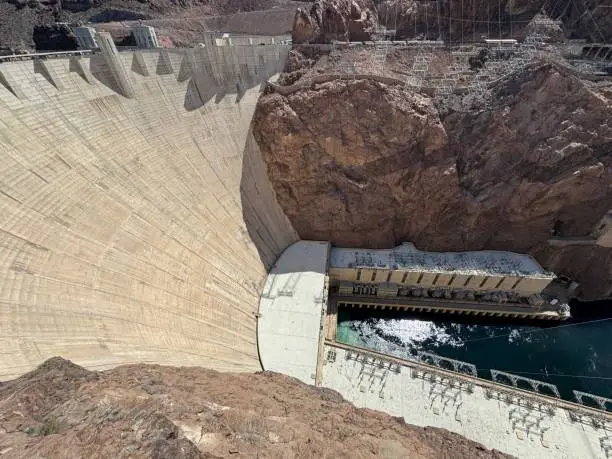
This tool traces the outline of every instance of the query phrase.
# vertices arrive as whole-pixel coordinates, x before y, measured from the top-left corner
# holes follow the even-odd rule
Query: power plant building
[[[477,292],[492,291],[510,292],[525,297],[540,293],[556,276],[552,273],[546,272],[531,256],[503,251],[435,252],[420,251],[412,243],[405,243],[392,249],[375,250],[346,248],[331,248],[329,274],[331,285],[336,286],[356,283],[363,284],[383,284],[402,287],[438,288],[448,290],[469,290]]]

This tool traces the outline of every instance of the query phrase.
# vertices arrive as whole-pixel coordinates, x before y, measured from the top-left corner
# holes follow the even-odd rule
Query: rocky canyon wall
[[[396,29],[398,38],[422,38],[430,40],[440,39],[452,42],[481,40],[481,36],[487,36],[491,38],[510,37],[519,38],[533,17],[543,8],[544,0],[503,0],[496,2],[481,0],[424,1],[416,0],[379,0],[376,7],[380,23],[389,29]]]
[[[456,42],[481,40],[483,36],[491,38],[513,38],[522,39],[529,30],[529,25],[536,14],[542,12],[559,21],[569,38],[585,38],[595,42],[606,42],[612,39],[612,12],[605,0],[586,1],[579,0],[503,0],[496,2],[485,0],[459,0],[437,1],[411,0],[316,0],[310,9],[301,9],[295,14],[293,43],[328,43],[332,40],[349,41],[370,40],[378,25],[389,30],[396,30],[395,39],[415,39],[442,40]]]
[[[599,247],[550,247],[547,241],[554,231],[564,236],[586,236],[612,204],[612,159],[611,92],[604,87],[595,88],[551,65],[542,62],[520,77],[498,84],[491,104],[463,112],[451,112],[441,115],[429,98],[409,91],[402,85],[386,84],[368,79],[334,80],[286,95],[271,91],[260,99],[254,120],[254,134],[262,150],[279,202],[302,238],[330,240],[339,246],[388,247],[403,241],[413,241],[419,248],[429,250],[461,250],[502,249],[535,254],[546,268],[575,278],[586,287],[583,295],[593,298],[606,295],[612,282],[612,250]]]
[[[346,41],[360,41],[369,40],[375,31],[377,22],[374,4],[371,0],[319,0],[314,2],[310,10],[303,8],[298,8],[294,19],[292,37],[294,43],[328,43],[333,40]]]
[[[442,39],[449,41],[472,40],[481,40],[481,33],[492,37],[505,36],[519,36],[531,20],[544,6],[544,0],[504,0],[494,3],[484,0],[456,0],[440,2],[413,0],[317,0],[309,11],[301,8],[296,14],[293,30],[293,43],[327,43],[332,40],[349,41],[357,41],[370,40],[378,24],[389,30],[396,30],[395,39],[416,38],[433,40]]]
[[[594,42],[609,42],[612,38],[612,6],[608,0],[547,0],[544,5],[544,9],[547,14],[552,17],[561,20],[567,33],[570,38],[587,38]]]

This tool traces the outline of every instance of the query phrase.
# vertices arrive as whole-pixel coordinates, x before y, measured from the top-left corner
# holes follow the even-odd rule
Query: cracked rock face
[[[612,250],[598,247],[579,250],[549,247],[547,242],[554,227],[564,236],[587,236],[612,204],[612,136],[610,92],[590,89],[585,83],[545,63],[521,78],[498,85],[491,105],[466,112],[451,112],[441,118],[429,98],[406,91],[404,87],[367,80],[343,81],[335,80],[285,95],[273,93],[261,97],[254,121],[254,134],[260,146],[281,206],[303,239],[330,240],[337,245],[375,248],[386,247],[409,240],[425,250],[466,250],[495,249],[534,253],[546,268],[569,275],[588,287],[583,296],[593,298],[604,296],[612,282]],[[593,259],[594,267],[578,272],[574,267],[588,264]]]
[[[320,85],[314,90],[299,91],[286,97],[275,94],[262,98],[254,122],[254,134],[263,148],[270,178],[275,186],[280,204],[304,239],[330,239],[340,244],[376,247],[393,245],[398,230],[407,224],[402,214],[404,209],[421,209],[424,188],[416,184],[447,176],[456,183],[456,175],[452,172],[454,161],[447,147],[446,134],[430,101],[416,94],[405,94],[402,88],[365,80],[344,82],[338,80]],[[444,202],[446,190],[440,189],[442,195],[435,195],[436,202]],[[418,227],[426,220],[412,219]]]
[[[588,2],[584,2],[576,3],[571,0],[547,0],[545,3],[545,10],[548,15],[562,21],[567,32],[570,38],[588,38],[593,42],[609,42],[612,38],[612,17],[609,0],[592,0]]]
[[[347,41],[369,41],[378,24],[389,30],[396,30],[396,38],[400,39],[420,37],[431,40],[441,39],[453,41],[457,41],[463,37],[467,39],[480,39],[480,34],[487,34],[519,37],[524,27],[543,7],[545,0],[503,0],[492,7],[488,0],[475,0],[468,2],[453,0],[442,2],[427,2],[416,0],[316,0],[309,11],[301,9],[296,13],[293,29],[293,43],[328,43],[332,40]],[[494,31],[490,30],[494,23]]]
[[[299,8],[296,13],[293,26],[292,37],[294,43],[329,43],[333,40],[344,41],[366,41],[371,39],[371,35],[376,29],[376,13],[371,1],[367,0],[316,0],[309,11]]]
[[[520,37],[523,29],[545,4],[545,0],[503,0],[493,3],[488,0],[472,0],[468,1],[452,0],[441,2],[427,2],[416,0],[377,0],[376,5],[379,21],[389,29],[397,30],[397,38],[408,38],[421,37],[431,40],[442,39],[447,41],[474,40],[480,40],[482,34],[497,38],[500,34],[505,38],[512,37],[516,38]]]
[[[480,40],[483,36],[523,39],[526,33],[530,33],[530,21],[542,11],[551,17],[560,20],[569,38],[587,38],[594,42],[608,42],[612,36],[612,18],[605,0],[593,0],[580,5],[570,0],[503,0],[493,3],[487,0],[430,2],[418,0],[316,0],[310,11],[300,10],[295,17],[293,31],[293,43],[328,43],[332,40],[349,41],[369,40],[378,23],[389,30],[396,30],[396,39],[414,39],[419,37],[431,40],[441,39],[447,41]],[[553,28],[546,32],[550,39],[556,41],[562,40],[562,30]]]

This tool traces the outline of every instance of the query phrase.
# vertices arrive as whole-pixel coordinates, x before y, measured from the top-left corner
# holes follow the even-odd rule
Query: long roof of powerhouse
[[[503,251],[430,252],[420,251],[411,243],[404,243],[394,248],[375,250],[333,247],[331,251],[330,268],[370,268],[417,271],[443,272],[473,275],[492,275],[555,278],[554,274],[545,271],[531,256]]]

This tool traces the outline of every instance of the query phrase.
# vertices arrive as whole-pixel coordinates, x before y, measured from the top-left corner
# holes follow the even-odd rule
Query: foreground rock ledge
[[[0,384],[0,451],[7,457],[17,458],[46,457],[143,457],[166,458],[259,457],[325,457],[498,458],[509,457],[443,429],[417,427],[405,424],[402,420],[372,410],[355,408],[334,391],[310,386],[283,375],[266,372],[255,374],[226,374],[200,368],[180,368],[151,365],[130,365],[99,373],[89,371],[59,357],[46,361],[35,370],[15,380]]]

